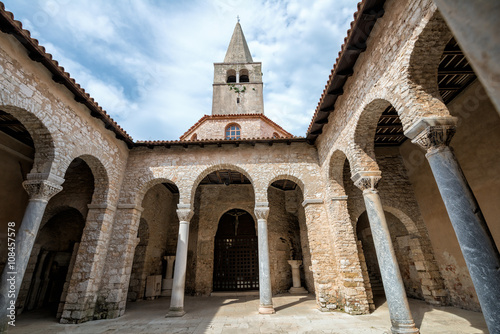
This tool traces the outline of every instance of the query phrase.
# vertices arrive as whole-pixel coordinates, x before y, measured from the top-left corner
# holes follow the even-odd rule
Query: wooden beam
[[[475,74],[473,70],[470,66],[469,66],[462,68],[442,67],[438,68],[438,75],[462,75]]]
[[[219,172],[220,171],[217,171],[215,172],[219,182],[221,185],[223,182],[221,176]]]

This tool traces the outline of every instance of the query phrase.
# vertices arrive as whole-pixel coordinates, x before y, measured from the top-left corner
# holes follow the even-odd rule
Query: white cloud
[[[6,0],[5,5],[32,33],[111,116],[136,140],[153,139],[176,139],[205,114],[211,114],[213,62],[222,62],[236,21],[236,16],[240,15],[244,33],[255,61],[262,61],[265,86],[265,114],[295,135],[304,136],[357,5],[355,0],[275,1],[217,0],[209,2],[200,0],[163,2],[132,0],[125,2],[100,2],[57,0],[42,1],[36,6],[27,0]]]

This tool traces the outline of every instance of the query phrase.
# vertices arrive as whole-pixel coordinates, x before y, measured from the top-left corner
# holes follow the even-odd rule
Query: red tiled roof
[[[205,115],[192,126],[182,135],[180,136],[180,140],[183,140],[204,122],[210,119],[224,119],[231,120],[245,118],[259,118],[263,120],[269,124],[273,127],[276,128],[284,134],[284,138],[294,138],[294,136],[285,130],[280,126],[269,118],[262,114],[252,113],[254,114],[238,114],[216,115]]]
[[[54,82],[62,84],[75,95],[75,100],[85,105],[90,111],[91,116],[101,119],[104,123],[106,128],[114,132],[117,138],[126,142],[130,148],[133,144],[133,140],[129,134],[118,125],[78,83],[60,66],[57,61],[53,59],[51,54],[46,52],[45,48],[39,44],[38,40],[32,38],[30,32],[22,27],[22,23],[14,19],[14,15],[10,12],[6,11],[4,4],[0,2],[0,30],[5,33],[11,34],[28,50],[28,54],[31,59],[42,64],[52,73]]]
[[[190,141],[192,140],[179,140],[163,141],[159,140],[151,141],[137,141],[134,146],[145,146],[149,147],[162,146],[169,148],[172,146],[184,146],[182,147],[195,146],[216,145],[220,146],[223,144],[233,144],[237,146],[241,144],[247,144],[254,145],[257,143],[266,143],[271,146],[275,143],[283,143],[290,144],[293,142],[308,142],[306,138],[293,136],[289,138],[271,138],[267,137],[255,138],[229,139],[205,139]]]

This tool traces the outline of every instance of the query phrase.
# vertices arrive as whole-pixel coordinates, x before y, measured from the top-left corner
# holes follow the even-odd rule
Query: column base
[[[289,293],[292,294],[308,294],[308,291],[303,287],[292,287],[289,289]]]
[[[183,308],[171,308],[168,313],[167,313],[165,317],[167,318],[170,317],[181,317],[185,315],[186,313]]]
[[[391,328],[391,332],[395,334],[406,334],[410,333],[415,334],[419,334],[420,332],[418,328],[415,325],[413,321],[410,322],[412,323],[399,323],[393,322],[393,324]]]
[[[276,313],[273,306],[271,305],[260,305],[259,310],[259,314],[274,314]]]

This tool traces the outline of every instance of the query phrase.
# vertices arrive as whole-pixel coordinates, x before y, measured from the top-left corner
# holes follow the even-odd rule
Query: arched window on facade
[[[236,83],[236,71],[234,70],[228,70],[227,73],[227,83]]]
[[[240,70],[240,81],[238,81],[242,83],[246,82],[249,82],[249,74],[248,70],[244,69],[242,70]]]
[[[280,138],[280,135],[276,132],[274,132],[272,138]]]
[[[237,124],[233,123],[228,125],[227,124],[225,131],[225,139],[239,139],[241,138],[240,131],[240,126]]]
[[[198,139],[197,136],[197,135],[195,132],[191,137],[191,141],[194,141]]]

